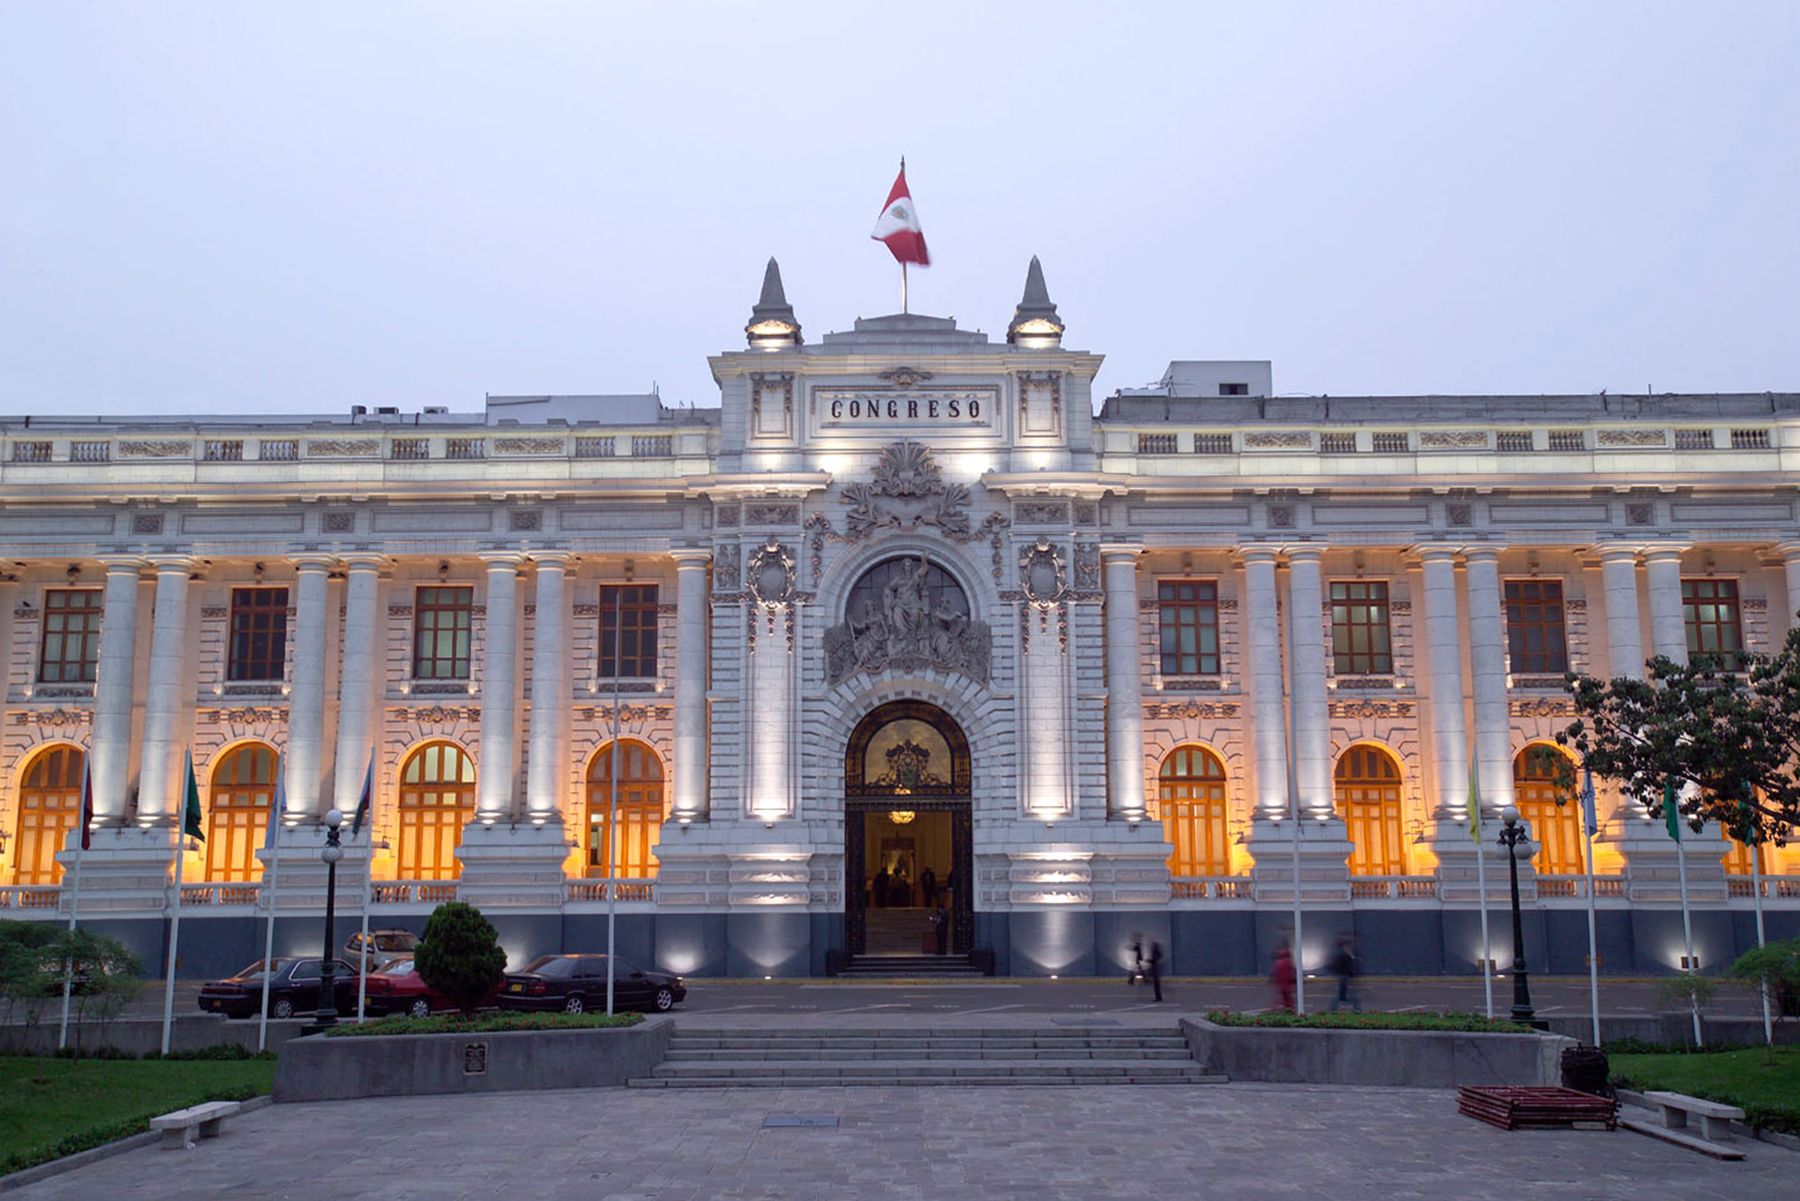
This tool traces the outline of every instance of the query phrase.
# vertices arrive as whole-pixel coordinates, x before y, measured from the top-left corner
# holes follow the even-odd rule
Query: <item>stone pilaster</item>
[[[1644,556],[1647,579],[1653,654],[1684,665],[1688,660],[1687,643],[1681,583],[1681,547],[1658,546],[1647,549]]]
[[[91,747],[93,801],[97,825],[117,826],[126,822],[131,760],[136,631],[142,559],[136,556],[103,557],[106,575],[103,597],[102,627],[95,688],[94,725]]]
[[[567,574],[570,557],[565,551],[536,552],[535,613],[526,802],[527,818],[536,825],[562,821],[562,784],[566,776],[567,732],[570,710]]]
[[[1642,679],[1646,673],[1637,585],[1637,546],[1608,545],[1598,548],[1605,601],[1608,650],[1608,670],[1611,677]]]
[[[1144,728],[1139,653],[1139,624],[1136,569],[1141,546],[1103,547],[1106,634],[1105,675],[1107,688],[1108,818],[1132,822],[1142,821],[1146,815],[1144,788]]]
[[[1460,629],[1455,572],[1456,550],[1446,547],[1428,547],[1420,549],[1424,618],[1430,670],[1429,703],[1432,736],[1434,800],[1432,811],[1435,819],[1463,824],[1467,821],[1468,754],[1463,705],[1464,692],[1460,648]]]
[[[1251,693],[1257,817],[1278,817],[1290,809],[1288,756],[1280,626],[1276,588],[1276,553],[1270,548],[1248,547],[1241,549],[1245,584],[1245,616],[1248,652],[1246,670]]]
[[[518,575],[524,556],[516,551],[496,551],[480,555],[486,566],[486,620],[480,693],[482,705],[476,815],[477,822],[489,824],[513,819],[518,757],[517,748]]]
[[[1316,817],[1328,817],[1334,812],[1326,674],[1321,547],[1292,545],[1286,550],[1289,564],[1289,642],[1290,694],[1292,698],[1293,756],[1301,811]]]
[[[178,819],[180,781],[188,724],[193,707],[193,682],[188,670],[187,639],[189,583],[195,560],[185,555],[160,555],[149,558],[157,574],[142,744],[137,818],[140,824],[151,825]]]
[[[357,806],[380,725],[377,692],[383,660],[379,648],[380,626],[380,575],[385,559],[375,553],[353,553],[342,556],[347,574],[344,611],[333,803],[348,815]],[[289,794],[287,811],[294,820],[311,813],[303,801]]]
[[[298,572],[292,662],[287,670],[290,683],[288,740],[284,756],[287,807],[290,812],[321,813],[321,791],[325,742],[325,692],[329,578],[334,559],[326,555],[300,555],[292,557]]]
[[[673,811],[678,824],[706,820],[709,815],[707,667],[708,656],[707,571],[711,557],[709,549],[679,548],[672,552],[677,571],[676,675],[674,704]]]
[[[1499,574],[1497,549],[1490,547],[1469,548],[1465,553],[1468,593],[1470,651],[1476,754],[1479,767],[1478,775],[1484,812],[1492,814],[1513,803],[1512,747],[1507,698],[1507,667],[1502,609],[1502,586]]]

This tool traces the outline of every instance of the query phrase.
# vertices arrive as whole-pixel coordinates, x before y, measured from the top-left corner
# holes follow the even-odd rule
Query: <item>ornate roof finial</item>
[[[1050,300],[1039,260],[1033,255],[1029,266],[1023,294],[1008,329],[1007,342],[1031,348],[1058,348],[1065,328],[1058,315],[1056,306]]]
[[[786,298],[778,264],[775,258],[771,257],[766,268],[761,294],[745,330],[749,346],[759,349],[781,349],[801,345],[801,328],[793,309]]]

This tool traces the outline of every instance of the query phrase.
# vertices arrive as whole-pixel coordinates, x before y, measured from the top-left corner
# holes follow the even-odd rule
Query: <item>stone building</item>
[[[283,948],[312,947],[323,893],[320,814],[372,802],[339,875],[346,934],[367,887],[376,926],[418,926],[435,903],[460,896],[493,916],[515,961],[545,949],[599,949],[610,902],[626,955],[688,974],[819,975],[854,955],[931,948],[940,905],[950,949],[1018,975],[1115,972],[1134,933],[1163,940],[1177,973],[1260,973],[1301,891],[1310,958],[1352,928],[1376,971],[1478,971],[1477,860],[1467,821],[1474,779],[1491,837],[1501,806],[1519,805],[1540,847],[1521,882],[1535,967],[1582,971],[1589,867],[1576,807],[1556,804],[1542,749],[1571,718],[1563,671],[1637,675],[1649,655],[1772,649],[1800,610],[1800,395],[1283,397],[1266,362],[1173,362],[1159,385],[1093,400],[1099,355],[1070,349],[1035,260],[1003,342],[926,315],[883,316],[807,341],[772,261],[741,348],[711,357],[718,406],[669,409],[655,396],[490,397],[484,410],[110,419],[51,414],[0,422],[1,644],[8,648],[0,745],[0,914],[54,919],[81,854],[81,913],[158,958],[173,896],[174,826],[191,755],[207,836],[182,853],[183,975],[215,973],[256,957],[272,890]],[[1606,971],[1669,971],[1682,957],[1674,846],[1639,802],[1605,792],[1592,865]],[[1753,937],[1749,852],[1709,830],[1685,844],[1699,959],[1717,966]],[[1800,930],[1800,855],[1769,847],[1760,868],[1772,935]],[[76,851],[83,774],[91,769],[96,826],[89,851]],[[1491,905],[1504,909],[1505,859],[1489,847]],[[280,835],[265,845],[280,782]]]

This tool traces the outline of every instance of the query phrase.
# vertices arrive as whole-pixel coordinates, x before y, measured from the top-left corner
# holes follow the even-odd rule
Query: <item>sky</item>
[[[1772,2],[1057,3],[406,3],[0,0],[0,413],[344,412],[353,404],[480,409],[483,395],[660,391],[666,404],[717,404],[706,355],[739,347],[767,257],[776,255],[807,339],[898,308],[898,268],[869,234],[902,154],[935,263],[912,275],[912,307],[1002,337],[1032,254],[1040,255],[1071,346],[1106,355],[1095,396],[1156,380],[1171,359],[1272,358],[1279,393],[1378,394],[1800,390],[1794,297],[1800,281],[1800,3]]]

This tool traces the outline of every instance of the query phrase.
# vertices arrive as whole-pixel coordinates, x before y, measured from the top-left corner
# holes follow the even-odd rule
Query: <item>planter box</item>
[[[1529,1034],[1245,1027],[1223,1026],[1199,1019],[1182,1019],[1181,1027],[1194,1057],[1207,1072],[1227,1075],[1234,1081],[1452,1088],[1467,1084],[1552,1085],[1559,1083],[1561,1051],[1576,1040],[1551,1034]]]
[[[297,1038],[282,1046],[273,1091],[276,1102],[333,1100],[364,1097],[623,1086],[630,1077],[647,1076],[662,1059],[674,1029],[674,1019],[656,1015],[633,1027],[448,1034]]]

